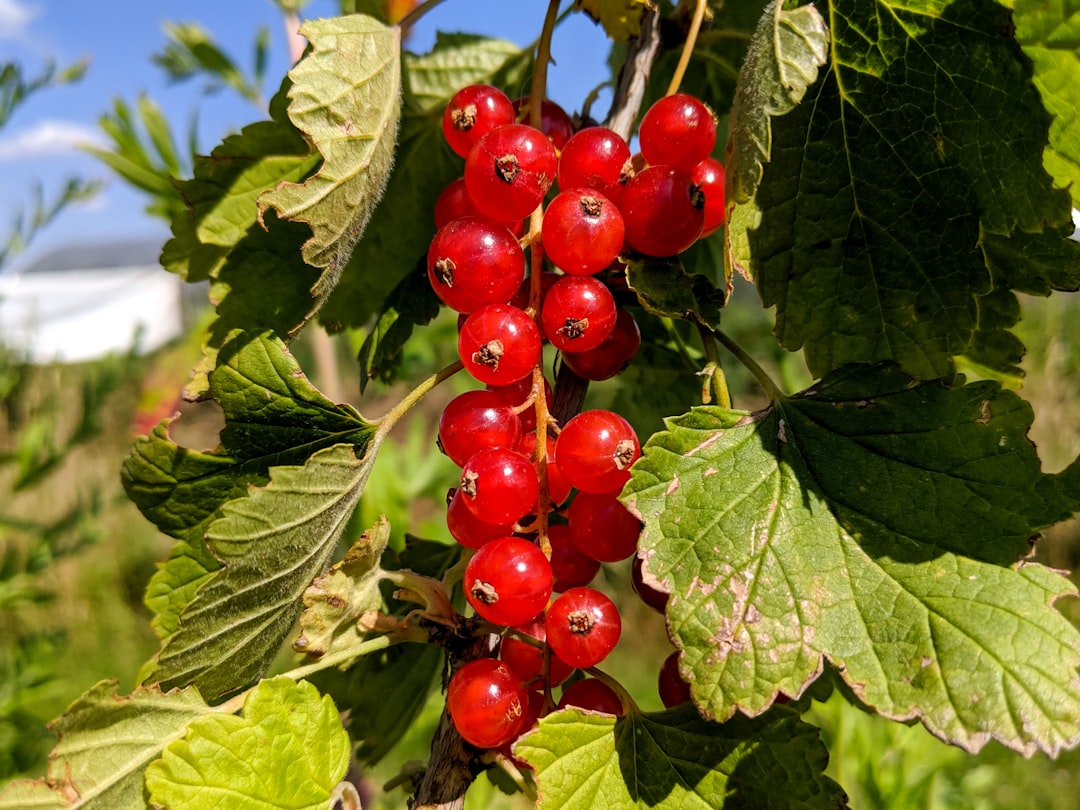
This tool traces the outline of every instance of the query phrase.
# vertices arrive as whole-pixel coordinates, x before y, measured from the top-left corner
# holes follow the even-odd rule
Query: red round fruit
[[[498,397],[502,403],[516,410],[526,402],[532,395],[533,378],[531,374],[513,383],[503,386],[489,386],[488,389]],[[535,431],[536,425],[536,413],[534,407],[528,407],[518,413],[518,418],[521,425],[521,435],[523,439],[528,432]],[[545,378],[544,385],[544,393],[547,404],[550,409],[553,393],[550,385]]]
[[[693,183],[689,174],[668,166],[649,166],[636,174],[626,183],[617,201],[624,220],[627,245],[644,255],[661,257],[675,255],[685,250],[695,242],[702,232],[705,219],[705,196]]]
[[[581,668],[594,666],[604,660],[617,644],[621,633],[621,620],[615,604],[602,592],[586,587],[570,588],[558,596],[548,610],[545,621],[548,642],[555,654],[569,665]]]
[[[513,450],[502,448],[489,448],[478,452],[471,456],[462,468],[459,490],[469,511],[480,520],[498,525],[514,524],[534,510],[539,494],[539,485],[534,466],[530,460]]]
[[[524,277],[525,265],[524,253],[517,239],[506,226],[478,217],[468,217],[453,220],[438,231],[430,244],[427,257],[428,278],[434,290],[442,301],[458,312],[471,312],[487,304],[504,304],[514,295]]]
[[[622,216],[617,207],[597,190],[583,188],[574,188],[560,193],[549,203],[545,211],[542,227],[542,243],[546,257],[566,273],[574,275],[592,275],[603,270],[613,262],[623,248],[625,233]]]
[[[591,410],[581,412],[569,420],[560,432],[553,456],[564,478],[574,487],[584,492],[609,493],[619,491],[630,476],[629,467],[640,455],[640,445],[632,427],[622,416],[606,410]]]
[[[559,470],[554,458],[554,448],[557,443],[557,437],[549,435],[546,442],[547,456],[546,460],[547,466],[547,479],[549,494],[552,504],[556,506],[560,505],[567,500],[571,492],[571,486]]]
[[[470,85],[460,90],[452,97],[443,114],[442,127],[444,136],[453,151],[465,159],[472,148],[483,135],[497,127],[513,123],[515,115],[514,107],[506,95],[496,88],[486,85]]]
[[[540,319],[544,333],[553,346],[562,351],[587,351],[600,345],[613,331],[617,317],[617,307],[610,291],[602,282],[592,276],[563,276],[554,284],[545,296]]]
[[[481,214],[500,222],[515,222],[531,214],[541,202],[554,181],[558,160],[553,146],[541,132],[525,125],[511,124],[496,128],[482,137],[469,154],[464,173],[467,191]]]
[[[717,231],[724,222],[726,217],[725,202],[725,191],[726,173],[723,165],[716,160],[710,157],[697,164],[691,172],[691,180],[701,191],[705,196],[704,219],[704,225],[700,239]]]
[[[699,100],[686,94],[673,94],[659,100],[652,105],[643,117],[638,134],[642,154],[649,165],[663,165],[675,167],[689,173],[695,165],[709,156],[716,142],[716,121],[711,111]]]
[[[567,514],[571,541],[582,553],[601,562],[616,562],[626,559],[635,553],[642,523],[618,501],[614,493],[598,493],[580,492],[571,503]]]
[[[513,524],[496,525],[485,522],[474,516],[465,503],[464,498],[454,487],[447,508],[446,522],[449,532],[460,545],[476,550],[490,541],[513,534]]]
[[[667,708],[673,708],[690,700],[691,696],[689,685],[680,677],[678,664],[679,658],[679,652],[674,650],[664,661],[660,669],[658,677],[658,692],[663,705]]]
[[[529,541],[515,537],[506,537],[489,542],[476,551],[466,567],[463,583],[466,599],[481,617],[495,624],[506,626],[515,626],[525,624],[544,610],[552,591],[552,575],[550,565],[540,548]]]
[[[568,685],[564,688],[563,693],[557,705],[557,709],[574,708],[618,716],[622,716],[624,712],[623,706],[616,692],[604,682],[595,678],[585,678]]]
[[[606,380],[619,374],[627,368],[640,346],[641,340],[640,330],[636,321],[628,310],[620,307],[617,311],[617,318],[611,334],[598,346],[592,350],[581,352],[562,352],[562,358],[564,363],[579,376],[587,380],[595,381]]]
[[[438,428],[438,442],[443,452],[461,468],[478,450],[499,447],[513,449],[520,440],[521,424],[518,416],[496,393],[486,390],[475,390],[465,392],[452,399],[446,406],[440,416]]]
[[[447,688],[447,709],[458,732],[466,741],[479,748],[496,748],[512,740],[520,734],[526,720],[528,701],[527,692],[516,677],[506,665],[494,659],[484,658],[468,662],[452,675]]]
[[[587,188],[595,189],[610,197],[612,187],[616,189],[631,158],[629,146],[619,134],[605,127],[589,127],[574,134],[561,150],[558,172],[558,184],[560,189]]]
[[[670,594],[645,582],[643,575],[643,562],[639,556],[634,556],[631,568],[631,582],[633,590],[647,606],[660,613],[664,613]]]
[[[471,313],[460,328],[458,339],[459,356],[465,368],[474,378],[487,385],[500,386],[511,384],[529,375],[540,360],[542,344],[539,331],[534,321],[521,310],[505,304],[490,304]]]
[[[500,658],[520,679],[524,684],[528,684],[540,678],[543,665],[543,650],[508,634],[502,639],[500,647]],[[553,654],[549,654],[549,671],[548,678],[551,686],[557,686],[567,679],[573,672],[573,668],[563,662]],[[522,634],[542,642],[546,642],[546,633],[543,616],[539,616],[528,622],[513,629]]]
[[[568,527],[564,524],[549,525],[548,531],[552,554],[550,559],[553,575],[553,592],[562,593],[572,588],[586,586],[594,579],[601,566],[599,561],[583,554],[571,541]]]
[[[572,120],[566,111],[558,104],[548,99],[543,99],[541,106],[541,120],[540,129],[552,144],[556,150],[561,150],[573,134],[574,128]],[[513,101],[513,105],[518,121],[528,124],[530,120],[530,97],[522,97]]]

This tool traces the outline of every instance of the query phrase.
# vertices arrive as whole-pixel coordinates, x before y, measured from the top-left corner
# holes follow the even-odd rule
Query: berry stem
[[[718,342],[731,352],[736,358],[756,379],[773,402],[785,397],[784,393],[780,388],[755,360],[731,338],[721,331],[714,332],[714,334]]]
[[[463,369],[463,365],[459,359],[450,364],[424,380],[411,391],[389,411],[375,421],[378,426],[376,439],[381,440],[411,408],[417,404],[423,397],[438,385]]]
[[[631,38],[627,47],[627,54],[618,76],[612,103],[605,125],[628,140],[632,131],[645,95],[652,66],[661,49],[660,13],[651,8],[644,13],[639,34]]]
[[[666,95],[672,95],[678,92],[681,82],[686,71],[703,21],[706,9],[706,0],[697,0],[694,12],[680,58],[668,88]]]
[[[551,43],[555,26],[559,16],[558,12],[562,0],[550,0],[537,46],[537,53],[533,77],[530,92],[530,107],[529,124],[536,129],[541,129],[542,113],[542,104],[546,91],[546,80],[548,65],[552,62],[551,55]]]
[[[707,361],[703,370],[699,373],[703,376],[702,391],[702,398],[703,404],[716,404],[724,408],[731,409],[731,398],[728,384],[717,349],[714,332],[699,323],[698,328]]]
[[[601,681],[611,688],[618,697],[623,707],[624,715],[637,714],[641,714],[641,711],[631,695],[617,680],[601,670],[595,667],[589,667],[584,671]]]
[[[445,0],[426,0],[419,5],[407,14],[399,21],[398,26],[401,30],[403,38],[412,26],[427,13],[443,2]]]

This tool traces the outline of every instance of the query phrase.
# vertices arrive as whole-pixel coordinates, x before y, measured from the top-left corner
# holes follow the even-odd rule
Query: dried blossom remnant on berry
[[[499,599],[498,593],[494,586],[481,580],[476,580],[470,589],[470,593],[477,601],[487,605],[495,604]]]
[[[465,471],[460,480],[459,488],[463,495],[471,498],[475,498],[477,494],[477,487],[478,473],[471,471]]]
[[[702,187],[696,184],[692,184],[690,187],[690,204],[696,209],[700,210],[704,209],[706,202],[706,196]]]
[[[498,369],[500,359],[504,353],[504,345],[499,339],[494,339],[489,341],[479,348],[472,356],[473,362],[480,364],[489,368],[494,371]]]
[[[585,635],[589,633],[595,624],[595,620],[590,612],[586,610],[575,610],[567,614],[567,621],[569,630],[576,635]]]
[[[476,124],[478,111],[475,104],[471,103],[463,107],[455,110],[451,113],[451,121],[455,130],[462,132],[468,132]]]
[[[617,445],[612,457],[616,468],[621,471],[626,469],[633,463],[635,454],[634,442],[628,439],[623,439]]]
[[[508,706],[504,714],[506,721],[513,722],[519,719],[524,713],[524,709],[520,701],[515,698]]]
[[[567,318],[563,326],[556,330],[557,334],[569,340],[574,340],[584,336],[589,326],[589,318],[575,319]]]
[[[439,258],[433,265],[436,278],[439,282],[449,288],[453,288],[453,278],[456,265],[451,258]]]
[[[584,215],[588,217],[595,218],[601,215],[603,207],[601,200],[594,196],[588,195],[580,198],[580,206]]]
[[[498,177],[508,184],[513,182],[517,177],[521,171],[517,157],[512,154],[507,154],[496,159],[495,166]]]

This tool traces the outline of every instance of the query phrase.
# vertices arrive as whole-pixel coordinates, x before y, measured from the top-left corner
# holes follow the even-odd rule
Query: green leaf
[[[393,380],[402,358],[402,352],[415,327],[429,323],[439,314],[440,303],[426,277],[426,269],[422,267],[403,279],[386,299],[375,323],[365,338],[358,355],[360,369],[360,389],[362,394],[371,379],[377,378],[385,382]]]
[[[725,292],[717,288],[711,280],[700,274],[688,275],[678,258],[666,259],[648,259],[628,264],[626,271],[627,280],[643,307],[654,315],[687,319],[712,329],[719,328],[721,312],[726,300]]]
[[[324,810],[330,806],[334,790],[348,769],[350,744],[331,698],[321,697],[312,685],[282,677],[261,682],[245,699],[242,717],[227,715],[205,717],[191,724],[185,737],[169,745],[162,757],[147,768],[146,783],[153,804],[177,810],[211,810],[228,806],[257,810]]]
[[[343,559],[315,578],[304,592],[302,598],[304,609],[300,617],[301,636],[293,643],[294,649],[313,657],[320,657],[338,646],[350,646],[361,642],[363,633],[358,625],[366,616],[379,610],[383,603],[380,587],[383,572],[379,564],[390,538],[390,523],[382,517],[372,528],[362,534],[346,553]]]
[[[275,208],[283,218],[304,221],[311,227],[312,237],[304,246],[303,257],[308,264],[328,270],[313,291],[321,302],[334,287],[385,188],[392,164],[400,114],[401,76],[399,30],[362,15],[307,21],[299,32],[309,40],[311,50],[289,73],[289,117],[312,141],[324,160],[321,169],[301,184],[286,182],[260,196],[261,208]]]
[[[169,41],[162,52],[153,56],[153,61],[167,72],[172,81],[185,81],[203,72],[211,80],[206,92],[214,92],[224,87],[230,87],[239,94],[253,103],[261,103],[257,82],[249,81],[228,55],[218,47],[209,33],[196,23],[178,23],[166,22],[164,28]]]
[[[640,544],[647,576],[672,595],[667,610],[670,633],[684,653],[681,670],[699,707],[719,720],[739,709],[754,715],[771,705],[779,691],[795,697],[831,661],[861,700],[887,718],[918,719],[940,738],[973,752],[992,738],[1027,754],[1039,748],[1052,754],[1080,740],[1080,634],[1050,605],[1074,587],[1042,566],[1018,563],[1031,535],[1078,509],[1074,474],[1044,475],[1026,433],[1032,418],[1028,405],[989,381],[950,389],[937,382],[918,384],[888,369],[854,369],[754,414],[703,407],[675,420],[649,441],[625,491],[625,503],[646,521]]]
[[[1014,0],[1013,5],[1017,40],[1034,63],[1034,81],[1048,110],[1053,116],[1049,133],[1050,144],[1044,156],[1045,167],[1059,186],[1070,190],[1074,207],[1080,207],[1080,84],[1075,79],[1080,73],[1080,50],[1076,47],[1080,36],[1080,9],[1070,0]]]
[[[644,807],[683,810],[687,808],[830,808],[847,807],[843,790],[823,774],[828,756],[815,728],[802,722],[794,711],[782,708],[760,718],[737,716],[722,724],[704,721],[689,704],[662,713],[632,714],[620,719],[576,710],[559,711],[540,719],[539,728],[515,743],[515,754],[536,765],[540,810],[565,807],[602,807],[608,810]]]
[[[531,67],[531,53],[502,40],[458,34],[440,34],[431,53],[419,56],[406,53],[403,59],[406,104],[394,171],[389,178],[384,203],[377,207],[363,239],[357,244],[339,284],[319,313],[322,322],[333,328],[364,327],[393,289],[425,259],[427,247],[434,235],[434,202],[444,187],[463,173],[463,161],[450,150],[441,132],[442,110],[456,91],[467,84],[484,83],[507,88],[512,93],[525,82]]]
[[[251,124],[236,134],[228,136],[209,156],[195,158],[193,178],[179,183],[178,187],[187,207],[172,219],[173,236],[163,248],[162,264],[188,281],[200,281],[216,275],[230,249],[250,233],[257,220],[259,194],[281,182],[302,181],[321,160],[286,117],[286,94],[289,84],[287,80],[270,104],[271,120]],[[294,264],[302,264],[297,256]]]
[[[220,519],[211,524],[206,543],[225,566],[200,588],[180,616],[179,630],[167,639],[147,680],[167,688],[195,683],[204,694],[215,697],[232,692],[264,675],[300,614],[302,596],[315,577],[322,573],[338,545],[346,524],[362,492],[377,452],[377,445],[368,442],[359,458],[352,445],[336,445],[313,454],[303,466],[272,467],[269,484],[225,505]]]
[[[76,807],[88,810],[144,810],[144,771],[168,746],[181,738],[190,724],[212,713],[194,689],[163,694],[158,689],[137,689],[131,696],[117,696],[115,682],[101,682],[80,697],[50,726],[61,737],[50,757],[47,778],[41,783],[19,783],[0,794],[0,807],[26,808]],[[12,804],[22,797],[26,798],[26,804]],[[50,803],[46,786],[54,798]]]
[[[826,63],[829,40],[826,24],[819,10],[813,4],[789,9],[779,0],[775,0],[765,9],[746,54],[731,109],[729,128],[732,147],[726,166],[729,201],[745,202],[752,197],[760,181],[763,168],[772,158],[772,119],[790,112],[801,102],[809,87],[816,81],[820,67]]]
[[[316,451],[339,443],[351,443],[363,454],[375,429],[351,407],[334,405],[312,386],[281,342],[271,335],[239,333],[223,349],[220,364],[210,377],[210,391],[224,411],[226,425],[221,434],[219,447],[211,451],[193,451],[179,446],[168,437],[169,420],[160,424],[150,435],[137,441],[122,469],[122,479],[128,496],[161,531],[183,541],[175,547],[168,562],[155,574],[148,589],[147,603],[155,613],[154,626],[165,637],[177,630],[177,615],[209,573],[220,566],[204,545],[203,536],[226,502],[245,496],[248,486],[266,484],[271,466],[303,463]]]
[[[11,782],[0,789],[0,810],[61,810],[69,806],[68,802],[56,791],[43,782],[23,779]]]
[[[574,0],[574,10],[583,11],[596,22],[602,25],[608,37],[617,42],[623,42],[639,33],[641,21],[645,12],[656,5],[649,0]]]
[[[989,0],[929,0],[911,5],[834,0],[829,6],[831,46],[826,68],[793,111],[771,120],[771,157],[748,201],[737,200],[728,225],[730,260],[758,281],[763,302],[777,308],[776,334],[786,349],[804,349],[810,370],[818,377],[849,363],[894,361],[915,378],[930,379],[949,375],[954,355],[984,351],[977,343],[988,333],[978,331],[978,299],[994,286],[980,249],[980,235],[1045,234],[1061,243],[1071,215],[1067,192],[1056,189],[1041,163],[1050,121],[1031,78],[1030,66],[1010,34],[1009,11]],[[751,88],[769,80],[768,65],[750,65],[742,81]],[[756,148],[737,127],[731,144],[736,154]],[[1008,288],[1021,282],[1012,274],[997,284]]]

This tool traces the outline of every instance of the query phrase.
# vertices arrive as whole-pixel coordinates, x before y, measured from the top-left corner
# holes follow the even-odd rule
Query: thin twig
[[[698,0],[679,61],[668,88],[667,95],[672,95],[678,92],[681,82],[689,63],[704,17],[706,9],[706,0]]]
[[[648,10],[643,16],[638,36],[630,38],[626,58],[620,70],[612,103],[605,125],[628,140],[644,99],[651,69],[661,47],[660,16],[657,10]]]
[[[411,27],[421,18],[427,13],[443,2],[443,0],[426,0],[407,14],[399,21],[398,25],[401,30],[403,40]]]

